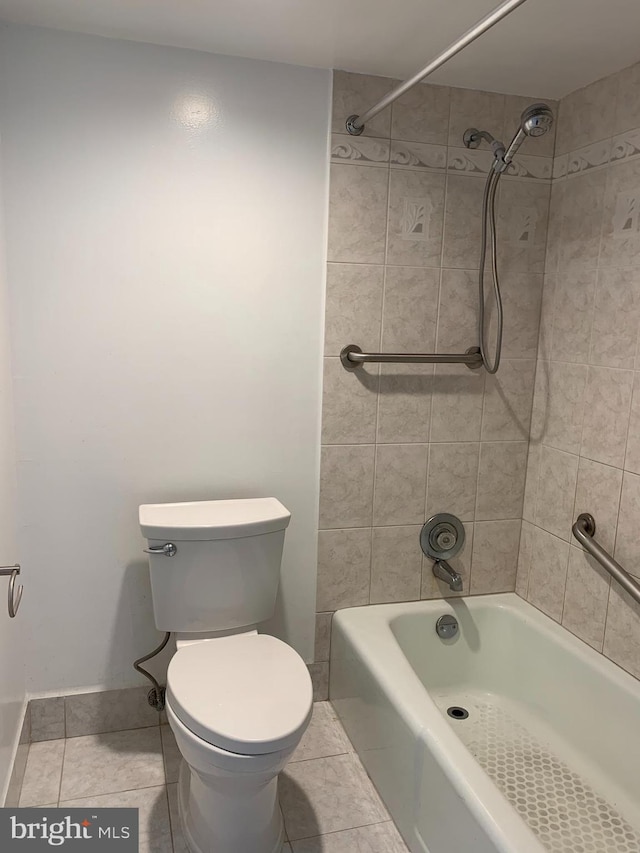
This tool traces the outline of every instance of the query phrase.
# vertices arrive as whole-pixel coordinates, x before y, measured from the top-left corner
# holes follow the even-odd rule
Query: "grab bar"
[[[351,344],[344,347],[339,355],[344,368],[351,371],[355,370],[364,363],[368,362],[379,363],[460,363],[465,364],[471,369],[477,369],[481,367],[483,362],[479,347],[471,347],[464,353],[443,354],[439,353],[406,354],[400,353],[364,353],[359,346]]]
[[[636,602],[640,603],[640,582],[636,581],[594,538],[596,526],[593,516],[588,513],[582,513],[578,517],[572,527],[572,532],[574,536],[584,547],[600,564],[625,590]]]
[[[15,618],[22,599],[23,591],[23,586],[19,584],[16,590],[16,580],[22,569],[18,563],[10,566],[0,566],[0,576],[9,576],[8,595],[8,614],[10,618]]]

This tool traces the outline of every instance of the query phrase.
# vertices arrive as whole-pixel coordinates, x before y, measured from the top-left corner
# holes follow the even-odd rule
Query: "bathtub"
[[[628,853],[640,852],[640,683],[513,593],[466,598],[360,607],[336,612],[332,627],[330,700],[373,781],[412,853]],[[461,628],[455,638],[442,640],[436,633],[435,623],[442,614],[454,614]]]

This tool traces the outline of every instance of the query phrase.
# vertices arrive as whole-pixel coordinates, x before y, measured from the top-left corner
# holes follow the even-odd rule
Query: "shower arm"
[[[526,1],[527,0],[506,0],[478,22],[470,29],[412,77],[399,85],[364,113],[351,115],[346,122],[347,132],[352,135],[361,135],[367,122],[372,118],[444,64]]]

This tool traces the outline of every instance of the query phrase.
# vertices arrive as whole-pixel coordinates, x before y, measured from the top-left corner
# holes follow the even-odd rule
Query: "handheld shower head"
[[[521,123],[520,127],[525,134],[532,137],[538,137],[543,135],[549,131],[553,124],[553,114],[549,106],[543,103],[537,103],[530,106],[524,110],[521,116]]]
[[[553,114],[549,106],[543,103],[535,103],[524,110],[521,116],[520,125],[510,144],[509,145],[503,158],[503,169],[507,167],[510,163],[527,136],[535,138],[542,136],[550,130],[553,124]]]

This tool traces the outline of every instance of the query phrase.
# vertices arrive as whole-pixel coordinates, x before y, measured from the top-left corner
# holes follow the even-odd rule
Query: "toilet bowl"
[[[255,626],[273,616],[275,606],[285,534],[291,515],[276,498],[248,498],[228,500],[142,505],[138,511],[142,533],[147,538],[155,622],[158,629],[175,633],[177,649],[167,671],[166,712],[182,756],[179,786],[179,809],[186,841],[191,853],[279,853],[283,842],[283,824],[277,796],[277,776],[293,753],[310,721],[312,709],[312,684],[306,665],[294,649],[275,637],[258,633]]]
[[[169,664],[166,708],[168,719],[182,757],[178,792],[180,814],[185,838],[192,853],[279,853],[283,845],[284,832],[277,794],[277,777],[292,755],[309,723],[312,710],[312,688],[307,668],[295,651],[274,637],[255,633],[202,640],[179,648]]]

